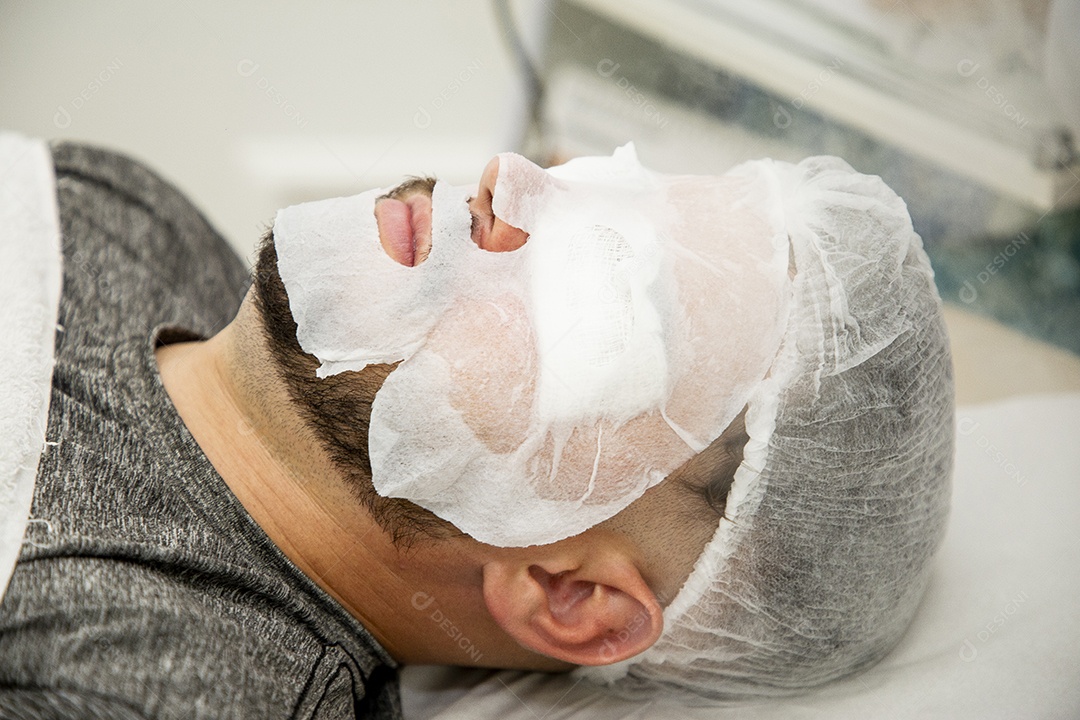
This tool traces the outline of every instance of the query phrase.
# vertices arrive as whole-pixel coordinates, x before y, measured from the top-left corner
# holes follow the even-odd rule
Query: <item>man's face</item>
[[[283,211],[275,226],[283,277],[296,316],[301,347],[323,360],[325,374],[401,360],[374,400],[369,441],[374,483],[381,495],[410,499],[484,542],[508,547],[553,542],[610,518],[718,437],[746,402],[750,389],[763,377],[776,350],[787,258],[778,254],[777,229],[743,200],[761,189],[739,176],[715,178],[662,176],[643,169],[628,148],[609,158],[589,158],[546,171],[513,154],[493,158],[473,191],[412,180],[377,198],[361,196]]]

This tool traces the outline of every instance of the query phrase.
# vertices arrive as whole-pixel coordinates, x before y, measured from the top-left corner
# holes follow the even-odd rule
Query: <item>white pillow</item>
[[[957,457],[951,521],[926,598],[904,640],[887,658],[867,672],[797,698],[716,708],[682,708],[661,700],[643,705],[614,698],[603,690],[561,675],[407,668],[402,681],[406,715],[410,720],[496,718],[500,720],[654,718],[702,719],[827,718],[835,720],[875,717],[906,718],[1080,718],[1080,435],[1080,393],[1020,397],[984,405],[960,407],[957,413]]]

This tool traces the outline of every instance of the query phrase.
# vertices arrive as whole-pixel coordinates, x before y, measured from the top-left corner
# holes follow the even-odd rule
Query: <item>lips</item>
[[[381,244],[389,256],[400,264],[411,267],[417,265],[427,257],[431,248],[431,199],[425,193],[414,193],[401,198],[382,198],[375,205],[375,214]]]

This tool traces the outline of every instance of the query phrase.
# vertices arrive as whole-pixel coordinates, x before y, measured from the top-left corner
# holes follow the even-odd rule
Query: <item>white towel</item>
[[[29,516],[39,460],[44,449],[50,397],[58,306],[62,281],[59,222],[52,158],[46,143],[0,131],[0,595],[1,599],[17,562]]]

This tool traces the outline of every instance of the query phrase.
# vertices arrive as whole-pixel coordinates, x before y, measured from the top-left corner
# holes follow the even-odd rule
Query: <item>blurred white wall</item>
[[[386,0],[299,3],[180,0],[149,3],[119,0],[86,3],[67,0],[52,2],[0,0],[0,127],[39,137],[75,139],[119,149],[144,161],[186,192],[244,256],[250,257],[251,248],[278,207],[311,198],[352,193],[397,182],[403,174],[434,173],[450,181],[474,183],[489,156],[507,148],[516,136],[520,88],[488,0],[394,2]]]

